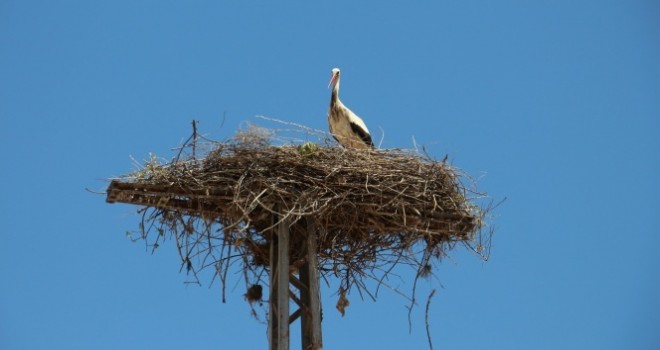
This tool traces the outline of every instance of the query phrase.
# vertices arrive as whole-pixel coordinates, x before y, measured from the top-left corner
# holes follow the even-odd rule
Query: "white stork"
[[[334,138],[343,146],[347,148],[365,149],[374,148],[373,142],[370,134],[364,122],[354,113],[343,104],[339,99],[340,71],[337,67],[332,70],[332,76],[330,81],[328,87],[332,86],[332,90],[328,117],[329,129]]]

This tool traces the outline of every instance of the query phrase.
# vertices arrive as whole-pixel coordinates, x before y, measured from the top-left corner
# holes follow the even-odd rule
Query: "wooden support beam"
[[[317,229],[312,219],[307,219],[305,237],[301,242],[301,247],[305,262],[299,269],[299,279],[290,274],[290,246],[291,242],[288,221],[278,222],[275,228],[276,232],[272,236],[272,241],[270,249],[270,295],[269,302],[270,306],[269,323],[269,350],[289,350],[290,341],[289,336],[289,324],[299,318],[301,319],[301,338],[303,350],[322,350],[321,315],[320,290],[318,269],[317,246]],[[291,299],[300,307],[293,314],[289,315],[289,305]],[[300,291],[300,298],[290,291],[290,284]]]
[[[294,293],[290,291],[289,290],[289,294],[290,300],[291,300],[297,305],[300,307],[304,306],[303,305],[301,299]],[[290,277],[292,277],[291,275]],[[291,322],[293,322],[292,320]]]
[[[300,269],[300,281],[303,286],[300,290],[300,297],[302,304],[301,326],[302,350],[322,350],[321,313],[320,290],[318,269],[317,246],[317,230],[312,218],[306,218],[306,224],[307,228],[306,237],[303,244],[303,251],[305,255],[305,262]]]
[[[290,281],[291,285],[300,291],[301,290],[307,288],[307,286],[303,284],[302,283],[300,280],[293,275],[290,276]]]
[[[276,234],[272,234],[272,240],[270,250],[270,291],[269,302],[270,306],[269,323],[269,350],[289,350],[289,244],[290,246],[288,220],[280,220],[276,227]],[[276,216],[273,220],[279,220]]]
[[[302,313],[302,309],[300,308],[298,309],[290,315],[290,323],[292,323],[296,321],[301,315]]]

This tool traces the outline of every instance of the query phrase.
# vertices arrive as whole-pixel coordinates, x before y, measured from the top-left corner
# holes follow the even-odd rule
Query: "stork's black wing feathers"
[[[361,127],[358,125],[352,122],[349,123],[353,132],[359,136],[362,141],[372,148],[374,148],[374,145],[370,134]]]

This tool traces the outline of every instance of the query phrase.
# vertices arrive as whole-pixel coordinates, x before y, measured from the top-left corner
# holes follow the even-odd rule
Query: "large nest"
[[[142,205],[141,236],[155,247],[170,233],[175,238],[184,267],[195,273],[207,266],[213,266],[223,284],[232,261],[241,261],[247,286],[259,284],[268,270],[270,241],[277,223],[285,222],[290,226],[292,245],[290,261],[293,265],[305,258],[296,247],[304,238],[310,225],[318,236],[319,271],[326,277],[339,277],[342,296],[354,286],[362,289],[366,275],[380,282],[393,266],[401,263],[413,265],[420,275],[428,272],[430,259],[441,257],[458,242],[486,257],[490,233],[482,234],[486,210],[473,202],[483,196],[477,193],[457,169],[443,161],[437,161],[416,152],[397,150],[356,150],[312,144],[273,146],[258,128],[225,142],[212,142],[211,149],[200,156],[200,143],[196,135],[183,147],[188,151],[186,157],[178,156],[171,162],[160,162],[154,157],[137,172],[112,180],[107,192],[107,201]]]

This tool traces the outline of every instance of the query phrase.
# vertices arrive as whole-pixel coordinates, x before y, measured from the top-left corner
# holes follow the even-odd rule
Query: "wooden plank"
[[[269,323],[269,349],[274,350],[289,350],[289,243],[289,229],[287,220],[283,220],[278,223],[276,228],[277,232],[273,235],[270,250],[271,259],[270,266],[270,291],[269,302],[270,306]]]
[[[318,269],[317,246],[317,234],[313,219],[307,218],[306,222],[307,228],[307,234],[303,244],[303,250],[305,253],[305,262],[300,269],[300,281],[304,286],[300,291],[302,306],[301,329],[302,349],[307,350],[318,350],[322,349],[321,312],[320,287]]]
[[[279,308],[277,294],[277,283],[276,272],[278,269],[278,241],[277,234],[273,233],[272,235],[269,255],[270,255],[269,293],[269,304],[268,327],[269,350],[277,350],[278,342],[278,322],[277,311]]]
[[[278,226],[278,258],[277,281],[278,315],[278,346],[277,350],[289,350],[289,265],[289,244],[290,246],[288,220],[281,220]]]

